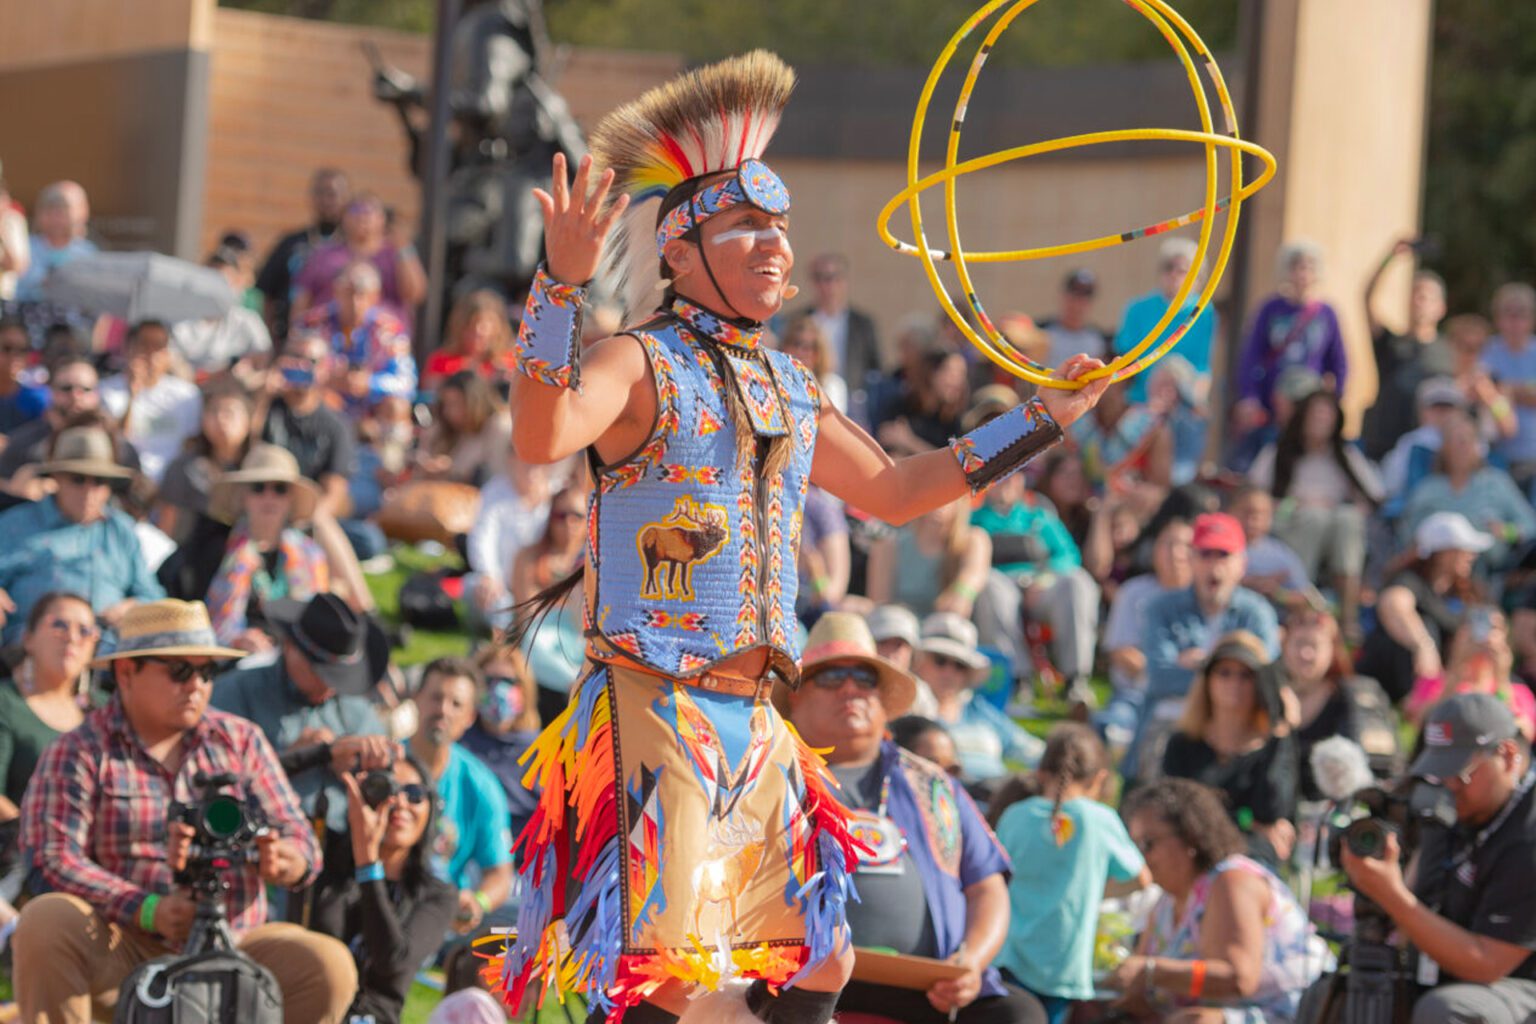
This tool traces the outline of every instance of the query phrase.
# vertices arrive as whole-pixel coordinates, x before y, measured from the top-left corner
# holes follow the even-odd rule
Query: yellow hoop
[[[1011,373],[1042,386],[1073,389],[1099,377],[1127,378],[1151,365],[1176,344],[1205,310],[1224,272],[1233,245],[1241,203],[1267,184],[1277,171],[1274,157],[1259,145],[1240,139],[1229,91],[1217,65],[1197,33],[1163,0],[1123,0],[1155,25],[1183,63],[1200,114],[1201,130],[1135,129],[1091,133],[1030,144],[955,163],[967,106],[980,72],[998,36],[1036,0],[990,0],[961,26],[938,56],[920,97],[909,144],[907,187],[888,202],[879,215],[876,228],[882,240],[900,254],[919,256],[933,291],[957,328],[990,360]],[[1139,140],[1171,140],[1203,143],[1206,160],[1205,202],[1201,208],[1139,229],[1068,244],[998,252],[966,253],[960,241],[955,203],[955,181],[965,174],[1034,155],[1098,144]],[[1138,343],[1107,366],[1076,381],[1063,380],[1013,346],[995,327],[971,281],[968,262],[1011,262],[1094,251],[1183,227],[1200,222],[1200,236],[1190,269],[1162,318]],[[1013,4],[992,27],[976,52],[956,103],[943,170],[918,178],[921,135],[935,88],[961,42],[1000,7]],[[920,197],[927,187],[943,182],[949,250],[932,250],[923,229]],[[958,310],[937,272],[935,260],[953,260],[967,301],[985,333],[979,336]],[[1184,309],[1208,250],[1215,216],[1225,210],[1228,215],[1214,268],[1194,306]],[[1215,133],[1208,100],[1189,50],[1169,21],[1194,45],[1210,76],[1223,112],[1227,135]],[[890,233],[889,220],[904,201],[909,208],[916,245],[902,242]],[[1220,199],[1216,197],[1218,145],[1231,151],[1232,194]],[[1245,187],[1242,174],[1242,153],[1256,155],[1265,165],[1259,177]],[[1154,352],[1143,354],[1176,317],[1182,314],[1181,322]]]

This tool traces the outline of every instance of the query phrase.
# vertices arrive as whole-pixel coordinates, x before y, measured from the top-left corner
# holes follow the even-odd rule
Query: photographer
[[[27,903],[14,936],[16,993],[23,1021],[77,1024],[90,1020],[93,1000],[110,1002],[123,979],[140,963],[183,947],[197,912],[197,903],[177,884],[176,871],[188,858],[191,828],[167,823],[173,804],[198,794],[197,775],[232,775],[234,796],[257,809],[272,826],[227,873],[229,923],[240,950],[272,972],[284,995],[287,1022],[340,1022],[356,988],[356,969],[341,943],[287,924],[266,924],[265,885],[300,886],[314,880],[321,856],[272,749],[255,725],[207,708],[216,661],[243,654],[217,645],[203,604],[167,600],[139,604],[124,614],[117,651],[92,663],[110,667],[117,691],[110,702],[52,745],[45,754],[23,804],[23,845],[34,852],[50,892]]]
[[[439,945],[457,910],[457,890],[432,876],[429,861],[436,796],[420,763],[408,755],[396,761],[390,772],[342,775],[347,792],[349,836],[334,836],[317,889],[311,928],[347,943],[357,960],[360,986],[349,1016],[366,1017],[378,1024],[398,1024],[404,1002],[418,968]]]
[[[1345,848],[1341,862],[1354,888],[1377,903],[1420,954],[1419,981],[1431,988],[1415,1002],[1414,1024],[1490,1022],[1517,1024],[1536,1019],[1536,889],[1529,880],[1536,857],[1536,804],[1529,748],[1507,706],[1492,694],[1470,693],[1455,696],[1434,707],[1426,720],[1423,751],[1411,766],[1411,775],[1443,784],[1454,797],[1459,828],[1425,827],[1419,851],[1405,878],[1396,834],[1388,832],[1382,858],[1361,858]]]

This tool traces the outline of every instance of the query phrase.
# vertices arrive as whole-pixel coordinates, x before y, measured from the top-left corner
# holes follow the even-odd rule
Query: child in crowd
[[[1101,899],[1106,895],[1122,895],[1150,884],[1150,873],[1117,814],[1098,800],[1109,775],[1105,749],[1091,727],[1067,723],[1052,730],[1037,772],[1042,794],[1012,805],[997,824],[997,836],[1015,865],[1030,865],[1030,871],[1016,871],[1009,884],[1010,914],[1008,937],[995,962],[1008,978],[1040,998],[1051,1024],[1062,1024],[1069,1018],[1072,1002],[1093,998],[1093,953]]]

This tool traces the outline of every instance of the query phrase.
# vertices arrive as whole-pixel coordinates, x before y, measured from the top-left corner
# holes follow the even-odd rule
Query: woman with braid
[[[1093,998],[1092,961],[1100,903],[1105,895],[1123,895],[1150,884],[1150,873],[1116,812],[1098,801],[1109,774],[1104,746],[1090,727],[1065,723],[1051,732],[1037,772],[1043,792],[1012,806],[1002,816],[995,832],[1015,865],[1030,865],[1029,870],[1017,870],[1009,883],[1011,914],[1008,937],[995,962],[1005,977],[1034,993],[1043,1002],[1051,1024],[1067,1021],[1073,1002]]]

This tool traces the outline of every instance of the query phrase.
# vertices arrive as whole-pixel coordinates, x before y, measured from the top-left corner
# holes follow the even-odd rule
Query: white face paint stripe
[[[738,228],[722,232],[713,238],[713,243],[718,245],[741,238],[749,238],[755,245],[761,242],[771,242],[788,236],[783,228],[773,227],[762,229]]]

